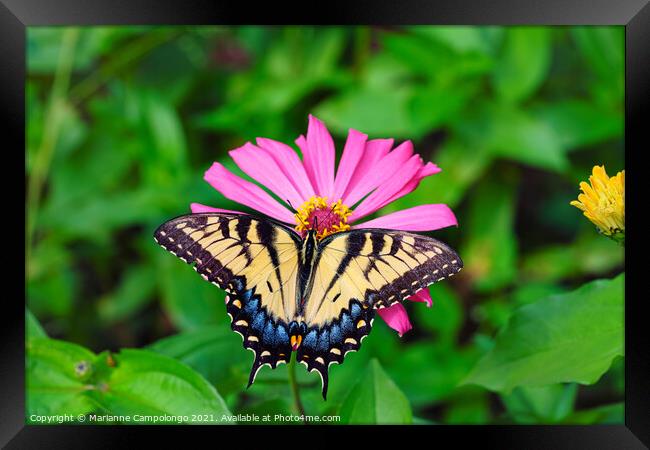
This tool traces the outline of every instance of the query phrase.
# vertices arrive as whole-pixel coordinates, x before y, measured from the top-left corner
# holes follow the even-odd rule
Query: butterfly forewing
[[[457,273],[462,267],[462,261],[453,250],[441,242],[429,237],[400,231],[360,229],[349,232],[335,234],[321,241],[310,298],[306,304],[304,314],[307,331],[297,358],[311,370],[317,370],[323,379],[323,389],[327,388],[328,369],[331,364],[341,364],[346,352],[358,350],[364,337],[370,332],[375,310],[388,307],[411,296],[427,286]]]
[[[274,368],[280,363],[288,362],[291,354],[288,332],[288,325],[295,315],[298,259],[300,239],[289,230],[266,220],[257,219],[250,216],[220,213],[205,213],[182,216],[169,221],[160,226],[153,236],[160,245],[194,267],[201,277],[228,291],[227,308],[233,330],[242,335],[244,347],[255,352],[255,359],[248,384],[253,382],[259,368],[266,364]]]

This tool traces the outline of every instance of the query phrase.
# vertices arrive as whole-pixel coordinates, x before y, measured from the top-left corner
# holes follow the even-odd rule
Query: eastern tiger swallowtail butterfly
[[[429,237],[402,231],[373,229],[357,229],[333,234],[317,240],[315,230],[310,231],[303,239],[291,228],[270,219],[241,214],[215,213],[199,213],[178,217],[163,224],[155,231],[154,238],[161,246],[189,264],[204,278],[227,292],[226,305],[232,329],[243,337],[243,346],[256,354],[247,386],[252,385],[260,368],[265,365],[274,368],[289,361],[294,350],[298,361],[306,365],[308,371],[316,370],[321,376],[323,398],[327,395],[329,365],[342,363],[347,352],[359,350],[362,341],[370,332],[376,310],[403,300],[428,286],[460,271],[463,263],[454,250],[438,240]]]

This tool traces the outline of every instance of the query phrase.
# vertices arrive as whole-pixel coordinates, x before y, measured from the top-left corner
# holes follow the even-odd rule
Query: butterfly
[[[157,243],[193,267],[204,279],[227,291],[226,308],[231,320],[231,328],[242,336],[244,347],[253,351],[255,356],[247,386],[252,385],[260,368],[266,365],[274,369],[280,364],[289,362],[293,351],[299,363],[306,365],[308,371],[317,371],[321,377],[323,399],[327,394],[329,365],[342,363],[347,353],[359,350],[362,341],[370,332],[376,310],[388,307],[461,270],[463,264],[456,252],[442,242],[426,236],[402,231],[378,229],[356,229],[332,234],[318,240],[313,229],[303,238],[291,228],[271,219],[244,214],[216,213],[198,213],[178,217],[162,224],[153,234]]]

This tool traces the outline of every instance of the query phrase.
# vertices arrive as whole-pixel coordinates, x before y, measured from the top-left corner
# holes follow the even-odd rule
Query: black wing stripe
[[[330,281],[326,290],[325,291],[325,296],[326,296],[345,271],[354,257],[358,255],[363,247],[365,242],[365,236],[361,234],[357,235],[350,235],[346,243],[346,253],[336,270],[334,275]]]
[[[281,274],[278,252],[277,251],[273,244],[276,238],[276,230],[268,223],[260,221],[257,225],[257,231],[260,237],[261,241],[266,247],[270,258],[273,264],[276,277],[279,283],[280,293],[283,304],[285,302],[284,285]]]

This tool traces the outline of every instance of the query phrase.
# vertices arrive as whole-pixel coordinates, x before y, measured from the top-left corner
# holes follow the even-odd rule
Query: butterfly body
[[[260,368],[266,365],[272,368],[290,361],[292,352],[296,352],[296,358],[311,371],[317,371],[322,379],[324,398],[327,392],[329,365],[342,363],[347,353],[358,350],[371,329],[376,310],[400,302],[427,286],[459,272],[463,263],[454,251],[441,242],[426,236],[393,230],[362,229],[336,233],[317,241],[315,230],[310,230],[304,238],[286,226],[271,220],[242,214],[203,213],[183,216],[170,220],[159,227],[154,236],[160,245],[194,267],[201,277],[227,291],[226,306],[232,329],[243,337],[243,345],[255,354],[248,386],[253,383]]]

